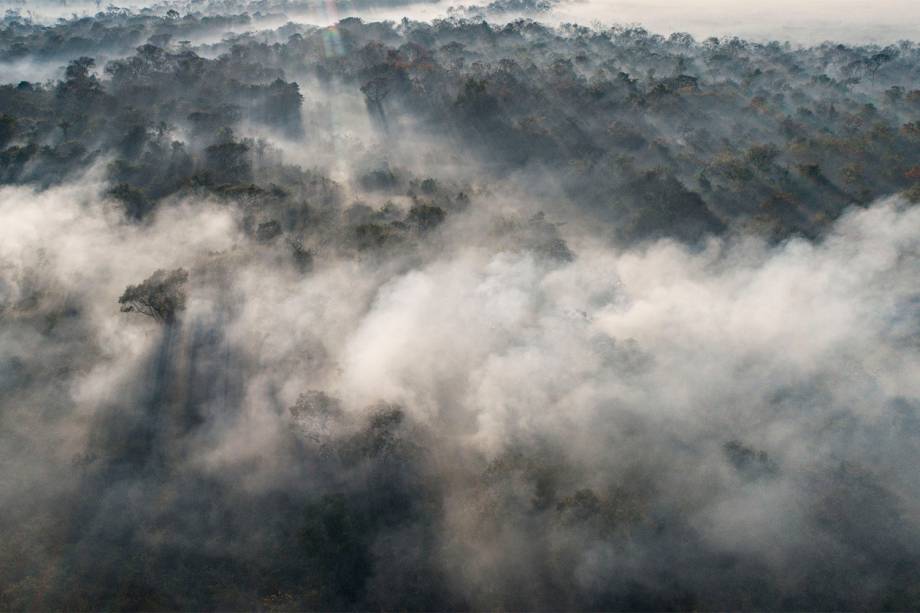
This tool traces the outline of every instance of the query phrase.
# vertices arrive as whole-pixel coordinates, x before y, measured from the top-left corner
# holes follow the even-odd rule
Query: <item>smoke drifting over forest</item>
[[[692,15],[597,2],[502,0],[480,4],[370,0],[216,0],[117,7],[83,3],[11,4],[0,27],[0,563],[0,610],[788,610],[920,610],[920,167],[920,48],[887,20],[839,26],[840,43],[792,34],[775,14],[756,30]],[[814,4],[810,19],[827,27],[825,7]]]

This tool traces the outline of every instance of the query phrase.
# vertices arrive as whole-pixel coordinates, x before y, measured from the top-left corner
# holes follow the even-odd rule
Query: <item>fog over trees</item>
[[[871,35],[822,42],[719,35],[666,31],[615,23],[608,9],[569,0],[502,0],[456,3],[391,0],[203,0],[115,5],[63,1],[4,4],[0,50],[0,610],[918,610],[920,601],[920,43]]]

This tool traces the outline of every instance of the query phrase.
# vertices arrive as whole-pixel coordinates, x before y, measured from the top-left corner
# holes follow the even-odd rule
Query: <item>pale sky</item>
[[[594,19],[607,23],[640,23],[651,31],[666,34],[676,31],[687,31],[698,37],[732,35],[758,39],[770,38],[803,43],[819,42],[828,39],[858,42],[892,42],[902,39],[920,39],[920,0],[582,0],[563,3],[555,12],[557,19],[586,23]]]
[[[818,43],[827,40],[857,43],[876,42],[887,44],[903,39],[920,40],[920,0],[563,0],[552,13],[540,18],[550,23],[576,22],[588,25],[596,21],[606,24],[640,24],[653,32],[666,35],[676,31],[686,31],[697,37],[736,35],[755,40],[775,39],[804,44]],[[368,20],[411,18],[425,20],[446,16],[447,7],[461,5],[486,5],[490,0],[443,0],[438,4],[423,3],[386,10],[340,13],[323,9],[308,17],[298,16],[295,20],[324,24],[355,13]],[[155,3],[144,0],[105,0],[97,4],[94,0],[67,0],[59,2],[0,0],[0,9],[13,8],[31,12],[37,18],[48,20],[63,16],[92,14],[110,3],[134,8]]]

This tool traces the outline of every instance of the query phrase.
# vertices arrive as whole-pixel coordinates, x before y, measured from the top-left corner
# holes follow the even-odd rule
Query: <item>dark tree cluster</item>
[[[308,142],[320,135],[302,132],[312,117],[305,116],[298,84],[285,76],[354,88],[365,97],[369,118],[391,139],[402,139],[398,126],[409,119],[453,147],[475,152],[486,163],[481,179],[496,180],[526,171],[550,178],[577,207],[616,227],[613,238],[627,242],[665,236],[691,241],[732,228],[758,231],[778,239],[794,234],[815,235],[847,208],[902,190],[917,199],[920,89],[916,89],[919,49],[909,42],[884,48],[829,44],[804,49],[776,43],[756,44],[737,39],[696,41],[688,35],[657,36],[639,28],[593,29],[570,25],[558,31],[524,19],[504,26],[456,18],[428,23],[366,23],[352,17],[326,29],[289,24],[277,30],[229,37],[210,51],[217,59],[202,58],[190,47],[161,38],[138,46],[134,54],[96,67],[89,55],[72,60],[59,83],[24,83],[0,87],[1,180],[7,183],[56,181],[86,168],[101,156],[115,159],[110,172],[114,194],[135,218],[142,218],[160,199],[187,186],[274,183],[287,190],[265,146],[233,136],[241,121],[252,122]],[[179,27],[172,17],[101,16],[108,32],[129,30],[138,18],[149,29]],[[56,38],[74,36],[88,26],[85,19],[53,26]],[[27,24],[13,19],[1,30],[7,38],[17,31],[33,44],[37,40]],[[179,20],[188,27],[206,28],[207,17],[188,15]],[[329,36],[334,36],[341,53],[327,54]],[[23,43],[0,38],[10,54]],[[93,53],[103,42],[91,42],[79,52]]]
[[[188,272],[182,269],[171,271],[158,270],[140,284],[129,286],[118,300],[123,312],[136,312],[153,318],[158,321],[166,323],[172,323],[179,312],[185,308],[185,296],[183,286],[188,278]]]

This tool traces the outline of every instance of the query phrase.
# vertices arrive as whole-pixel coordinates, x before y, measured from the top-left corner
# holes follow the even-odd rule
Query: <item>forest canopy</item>
[[[502,0],[464,5],[396,0],[204,0],[111,6],[77,1],[10,6],[0,22],[0,510],[0,610],[917,610],[920,606],[920,386],[920,44],[911,40],[805,43],[655,32],[638,25],[566,22],[567,0]]]

